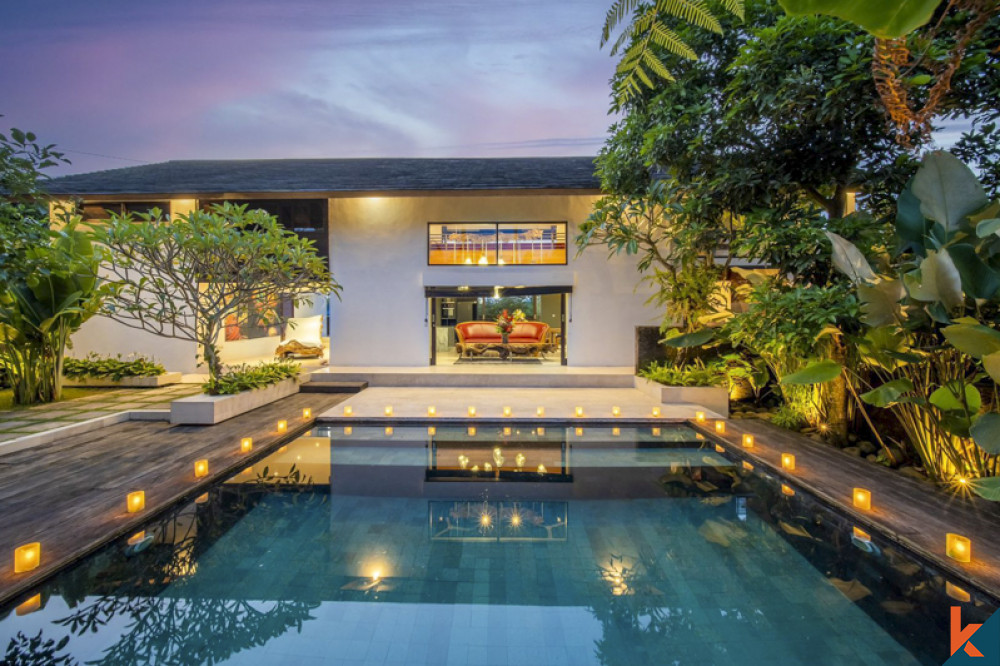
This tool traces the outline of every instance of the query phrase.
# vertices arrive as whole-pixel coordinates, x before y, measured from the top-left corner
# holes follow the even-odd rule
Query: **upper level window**
[[[567,263],[566,244],[567,224],[563,222],[518,222],[514,223],[430,223],[428,229],[428,265],[558,265]]]
[[[312,241],[319,256],[327,257],[329,252],[328,221],[328,208],[326,199],[278,199],[272,200],[254,199],[248,200],[226,199],[231,203],[239,205],[247,205],[248,210],[260,209],[275,217],[284,228]],[[221,200],[200,200],[202,207],[207,209],[211,204],[223,203]]]
[[[169,215],[170,209],[170,201],[137,201],[135,202],[84,202],[80,207],[80,214],[84,221],[101,221],[109,219],[111,213],[122,215],[129,213],[134,215],[143,214],[151,214],[154,208],[158,208],[164,216]]]

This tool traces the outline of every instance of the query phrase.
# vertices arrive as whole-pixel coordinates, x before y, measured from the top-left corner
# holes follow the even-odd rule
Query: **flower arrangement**
[[[510,314],[505,308],[497,318],[496,323],[496,330],[504,337],[508,336],[513,329],[516,323],[526,321],[525,313],[519,309]]]

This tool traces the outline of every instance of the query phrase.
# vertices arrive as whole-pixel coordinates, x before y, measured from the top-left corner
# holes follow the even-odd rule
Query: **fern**
[[[697,54],[679,35],[667,26],[666,19],[675,18],[697,27],[717,33],[722,33],[721,23],[712,13],[704,0],[658,0],[651,6],[642,4],[640,0],[615,0],[607,12],[601,34],[601,47],[607,45],[620,27],[625,26],[611,45],[610,54],[615,57],[626,43],[632,43],[624,52],[616,70],[620,78],[616,84],[615,96],[619,104],[641,93],[644,88],[655,88],[654,78],[673,82],[674,78],[658,54],[665,52],[690,60],[697,60]],[[744,15],[744,0],[720,0],[724,9],[742,20]],[[631,16],[631,21],[625,25],[626,19]]]

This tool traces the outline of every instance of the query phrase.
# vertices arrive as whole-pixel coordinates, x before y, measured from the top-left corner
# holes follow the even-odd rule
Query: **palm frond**
[[[721,0],[722,6],[730,13],[736,16],[741,20],[744,20],[745,16],[744,11],[744,4],[743,0]]]
[[[639,0],[616,0],[607,12],[604,24],[602,29],[601,46],[606,44],[617,27],[621,24],[625,17],[633,12],[638,4]],[[741,3],[742,0],[735,0]]]
[[[670,52],[690,60],[697,60],[697,54],[677,34],[660,22],[651,28],[649,35],[649,41]]]
[[[718,20],[710,11],[703,0],[656,0],[656,11],[662,16],[675,16],[693,25],[721,34],[722,28]]]

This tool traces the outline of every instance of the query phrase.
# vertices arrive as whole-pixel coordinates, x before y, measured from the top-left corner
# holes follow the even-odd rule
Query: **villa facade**
[[[644,304],[649,296],[630,257],[611,257],[601,248],[578,253],[574,239],[600,193],[590,157],[560,158],[177,161],[62,177],[49,183],[57,206],[73,205],[90,221],[100,221],[108,210],[143,212],[155,207],[176,216],[221,201],[241,202],[274,214],[285,227],[313,240],[343,288],[342,300],[319,298],[294,316],[321,315],[332,366],[419,366],[460,362],[472,354],[461,346],[461,323],[493,320],[500,308],[521,308],[531,321],[540,322],[538,344],[526,348],[526,356],[542,362],[584,366],[632,366],[635,360],[635,328],[657,324],[656,312]],[[154,357],[173,371],[196,372],[197,347],[191,342],[163,339],[97,316],[73,337],[72,355],[142,353]],[[281,341],[281,331],[264,323],[260,326],[227,327],[221,347],[224,360],[229,363],[268,358]]]

